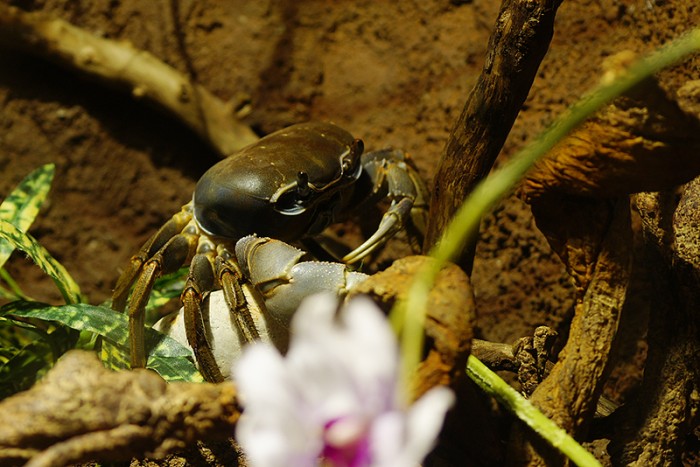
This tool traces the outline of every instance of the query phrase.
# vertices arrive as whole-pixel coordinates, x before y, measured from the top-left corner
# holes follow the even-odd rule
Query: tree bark
[[[554,18],[561,0],[504,0],[493,32],[489,41],[488,52],[482,72],[451,132],[441,158],[435,179],[430,209],[430,220],[423,250],[428,251],[439,239],[444,229],[458,208],[476,184],[488,174],[507,137],[533,82],[540,64],[548,49],[553,33]],[[464,247],[461,257],[456,262],[469,274],[471,270],[475,241]]]

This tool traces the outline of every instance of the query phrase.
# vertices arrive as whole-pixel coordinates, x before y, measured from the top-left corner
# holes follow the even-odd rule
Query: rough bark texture
[[[585,436],[606,377],[630,276],[632,241],[627,194],[644,190],[665,189],[696,177],[700,171],[698,119],[696,115],[688,114],[659,88],[655,80],[649,80],[618,100],[563,141],[534,169],[522,185],[522,194],[531,203],[538,226],[562,259],[574,281],[579,295],[568,341],[551,373],[532,395],[531,401],[575,437]],[[564,462],[557,453],[534,440],[524,450],[520,432],[516,430],[512,445],[512,463],[532,465],[558,464]],[[664,462],[663,449],[667,448],[666,457],[677,463],[681,450],[676,446],[658,449],[662,442],[639,431],[633,437],[636,443],[649,443],[643,462]],[[688,433],[688,417],[678,417],[679,411],[664,407],[665,422],[682,426],[664,439],[672,439],[676,443]],[[653,362],[655,353],[650,351],[648,364],[659,372],[668,371],[664,376],[684,388],[689,387],[687,374],[697,374],[686,370],[684,376],[670,375],[675,371]],[[681,391],[683,399],[678,402],[683,412],[693,405],[693,392]],[[665,226],[656,226],[654,233],[666,242],[675,236]],[[650,345],[663,327],[652,317],[649,334]],[[681,343],[676,353],[688,358],[695,351]],[[617,459],[629,464],[636,456],[635,448],[628,447],[634,454],[625,456],[617,452]],[[675,353],[668,348],[671,332],[663,333],[661,346],[671,355]],[[661,213],[648,214],[646,230],[651,229],[652,219],[662,219]],[[650,383],[654,394],[666,386],[658,379]],[[687,237],[680,243],[686,247],[697,242]],[[688,323],[687,319],[667,318],[670,323]],[[698,225],[686,217],[680,226]],[[665,423],[656,423],[651,431],[660,429]],[[683,330],[696,338],[695,330]],[[658,284],[665,280],[658,276]]]
[[[683,111],[677,100],[666,95],[655,79],[648,79],[627,95],[618,99],[555,147],[533,170],[527,177],[522,186],[522,191],[529,202],[545,193],[571,194],[598,198],[618,196],[643,191],[655,191],[687,182],[700,173],[700,121],[697,116]],[[683,101],[687,107],[694,99],[689,96]],[[630,55],[623,51],[622,56]]]
[[[20,465],[28,461],[26,465],[35,467],[65,465],[97,459],[115,461],[147,456],[159,458],[176,451],[181,451],[198,439],[217,440],[230,438],[240,414],[234,387],[230,382],[218,385],[190,383],[167,383],[155,373],[147,370],[137,370],[115,373],[105,369],[92,352],[72,351],[64,355],[42,381],[29,390],[6,399],[0,403],[0,464],[5,465]]]
[[[609,371],[610,356],[627,290],[631,261],[630,251],[631,235],[629,201],[625,196],[615,201],[593,201],[577,198],[533,206],[538,223],[575,277],[580,294],[566,344],[549,375],[537,388],[531,396],[531,402],[560,426],[576,437],[584,435],[595,412],[598,400]],[[550,447],[543,446],[533,433],[524,433],[516,427],[509,452],[511,465],[557,465],[562,462],[559,454]],[[532,445],[523,444],[523,437],[531,439]]]
[[[435,385],[453,385],[458,377],[462,377],[471,345],[475,320],[475,311],[472,287],[466,274],[452,263],[441,270],[430,293],[425,328],[426,338],[426,356],[417,371],[415,378],[415,385],[411,390],[415,400]],[[368,294],[388,313],[397,300],[405,299],[416,274],[424,263],[433,259],[423,256],[412,256],[398,260],[389,268],[372,276],[353,290],[352,294]]]
[[[641,216],[646,246],[645,258],[648,265],[654,291],[649,322],[648,342],[649,348],[643,383],[636,397],[627,403],[611,421],[614,433],[610,449],[615,465],[643,466],[647,465],[672,466],[681,465],[687,442],[700,425],[700,312],[700,230],[700,179],[695,179],[684,187],[679,197],[672,192],[639,194],[635,198],[635,204]],[[687,466],[693,462],[687,459]]]
[[[438,241],[443,230],[475,185],[487,175],[496,159],[527,96],[540,64],[548,48],[553,32],[554,17],[561,0],[504,0],[495,28],[489,41],[488,54],[481,74],[450,134],[436,173],[430,212],[430,221],[424,247],[425,252]],[[462,255],[456,262],[470,274],[476,238],[464,247]]]

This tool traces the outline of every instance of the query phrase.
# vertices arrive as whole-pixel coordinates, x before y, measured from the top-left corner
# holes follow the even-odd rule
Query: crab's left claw
[[[414,235],[419,237],[418,242],[422,244],[422,238],[425,232],[427,223],[427,210],[428,192],[416,169],[403,151],[391,149],[386,149],[365,154],[362,159],[363,168],[372,181],[374,190],[368,200],[373,202],[383,198],[389,198],[392,202],[390,207],[384,215],[375,233],[368,238],[365,242],[342,258],[343,263],[351,264],[361,260],[383,244],[400,230],[409,226],[413,227]]]
[[[362,273],[351,271],[346,265],[339,263],[312,261],[301,261],[305,252],[283,242],[266,237],[246,236],[236,243],[236,256],[245,274],[264,298],[268,313],[286,325],[304,298],[317,292],[330,292],[338,296],[343,296],[357,284],[364,281],[368,276]]]

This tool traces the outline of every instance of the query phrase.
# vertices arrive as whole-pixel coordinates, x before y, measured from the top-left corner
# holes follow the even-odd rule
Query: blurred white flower
[[[432,389],[409,408],[403,403],[399,386],[399,358],[397,341],[383,314],[372,301],[366,298],[355,298],[336,315],[337,299],[329,295],[316,295],[303,301],[292,323],[292,340],[286,357],[282,357],[272,345],[258,342],[245,349],[242,357],[233,368],[234,379],[238,387],[245,411],[237,426],[236,437],[252,465],[257,467],[322,465],[344,467],[376,466],[411,467],[419,464],[432,448],[443,423],[445,414],[454,401],[453,392],[443,387]]]

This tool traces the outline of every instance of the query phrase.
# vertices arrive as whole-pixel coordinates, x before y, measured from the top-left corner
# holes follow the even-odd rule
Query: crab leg
[[[128,309],[132,368],[142,368],[146,366],[146,359],[144,329],[144,322],[145,308],[156,278],[163,274],[167,274],[177,271],[187,260],[190,255],[191,245],[191,240],[189,235],[181,233],[173,237],[145,263],[134,288]]]
[[[261,315],[265,312],[260,307],[259,302],[248,298],[253,296],[252,285],[244,278],[242,270],[231,253],[222,245],[216,246],[207,236],[201,236],[197,248],[197,253],[192,259],[186,285],[182,295],[185,338],[194,352],[200,371],[208,382],[221,382],[225,378],[216,362],[212,339],[209,335],[211,329],[210,322],[211,317],[207,317],[206,322],[202,313],[202,304],[205,293],[215,289],[216,281],[221,286],[225,302],[244,341],[249,342],[260,339],[260,334],[257,328],[253,315]]]
[[[243,305],[250,316],[250,325],[257,335],[270,341],[281,349],[286,348],[289,322],[304,297],[319,292],[329,292],[342,296],[369,276],[351,271],[345,264],[313,261],[303,261],[305,253],[281,241],[253,236],[247,236],[238,241],[235,248],[240,269],[253,285],[242,282],[240,288],[243,295],[240,305],[221,299],[221,291],[212,292],[205,304],[209,319],[210,337],[214,344],[213,353],[222,374],[228,375],[228,370],[241,353],[244,345],[251,337],[237,321],[232,327],[230,313]],[[186,335],[188,329],[183,330],[182,310],[179,316],[168,323],[158,323],[155,327],[164,331],[183,344],[192,343]],[[222,269],[217,273],[221,278],[226,264],[236,264],[233,258],[227,258],[224,250],[217,257],[217,270],[220,262]],[[211,365],[211,361],[204,362],[198,357],[198,363],[205,378],[210,379],[203,365]],[[229,279],[221,279],[223,290],[223,295],[227,295],[225,282]]]
[[[260,335],[253,320],[253,311],[249,308],[257,305],[254,303],[249,303],[245,296],[250,296],[250,292],[251,284],[246,280],[240,267],[236,261],[231,257],[229,251],[224,251],[217,259],[217,268],[224,295],[225,300],[235,319],[238,327],[247,342],[251,342],[260,339]],[[255,310],[261,313],[263,310]]]
[[[213,382],[221,382],[223,378],[214,358],[207,336],[201,305],[204,293],[213,289],[215,280],[210,251],[199,252],[193,257],[184,289],[181,298],[184,310],[184,323],[187,340],[192,348],[201,371],[206,380]]]
[[[260,338],[270,341],[282,351],[286,348],[289,335],[288,326],[302,299],[308,295],[323,291],[342,296],[369,276],[351,270],[344,264],[312,261],[303,261],[303,252],[281,241],[248,235],[236,243],[236,259],[227,257],[228,253],[223,249],[217,253],[217,274],[224,290],[211,292],[201,306],[208,315],[207,340],[215,345],[210,347],[222,376],[228,376],[232,364],[241,354],[243,347],[249,340],[252,334],[244,329],[237,317],[233,324],[230,313],[244,306],[247,314],[243,319]],[[154,326],[184,344],[192,346],[183,316],[187,312],[183,307],[177,317],[165,318]],[[250,281],[239,283],[242,296],[239,305],[221,297],[227,294],[226,289],[226,265],[240,264],[240,269]],[[198,364],[206,379],[211,379],[203,365],[211,367],[212,361],[203,362],[200,358],[203,354],[198,354]],[[235,282],[233,274],[229,279]],[[238,286],[232,285],[236,291]]]
[[[344,263],[351,264],[357,262],[382,245],[399,231],[408,225],[412,226],[421,238],[424,234],[427,222],[427,191],[419,175],[405,154],[399,150],[388,149],[369,153],[363,156],[363,167],[373,182],[373,191],[368,200],[375,201],[383,197],[391,199],[392,203],[382,219],[375,233],[357,248],[341,259]]]
[[[182,231],[192,218],[191,209],[191,203],[188,203],[153,235],[147,241],[141,248],[138,253],[131,257],[129,266],[123,271],[118,280],[113,293],[112,302],[112,309],[121,312],[125,310],[127,298],[131,287],[143,269],[145,263],[159,251],[165,244]]]

